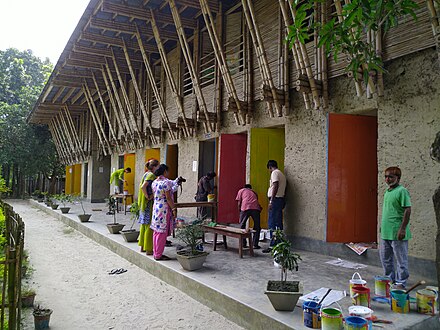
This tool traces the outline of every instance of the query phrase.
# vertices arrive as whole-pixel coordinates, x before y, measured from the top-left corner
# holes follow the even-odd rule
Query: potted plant
[[[45,206],[50,206],[50,196],[48,192],[44,192],[40,193],[43,195],[44,203],[47,205]]]
[[[122,230],[125,225],[117,223],[116,220],[116,199],[113,197],[111,196],[110,195],[108,199],[109,209],[113,210],[112,215],[113,213],[113,223],[107,224],[108,231],[112,234],[117,234]]]
[[[63,214],[67,214],[69,212],[70,208],[70,207],[67,206],[68,203],[72,203],[73,201],[72,195],[63,193],[58,195],[57,196],[57,200],[62,204],[62,208],[61,206],[60,209]]]
[[[56,210],[58,208],[59,204],[57,202],[57,195],[49,195],[49,206],[54,210]]]
[[[120,232],[126,242],[136,242],[138,238],[140,232],[137,230],[133,229],[134,224],[136,220],[138,220],[140,213],[140,209],[138,204],[136,200],[130,207],[130,210],[132,222],[130,229],[126,230],[121,230]]]
[[[39,190],[35,190],[33,194],[34,194],[35,197],[38,202],[42,202],[44,201],[44,197],[43,193]]]
[[[176,237],[181,241],[186,244],[188,248],[181,250],[177,252],[177,259],[181,265],[185,270],[191,271],[196,270],[202,268],[205,261],[209,253],[200,250],[196,248],[201,245],[203,233],[202,220],[198,219],[190,224],[183,225],[177,230]]]
[[[86,212],[84,208],[83,201],[84,198],[81,196],[77,196],[76,199],[81,206],[83,213],[84,214],[79,214],[78,217],[79,218],[81,222],[88,222],[91,216],[91,214],[86,214]]]
[[[53,311],[50,309],[41,308],[38,304],[34,309],[33,313],[34,319],[35,330],[45,329],[49,328],[50,317]]]
[[[268,281],[266,293],[275,310],[282,311],[293,311],[298,300],[302,293],[302,284],[298,281],[287,281],[288,272],[298,271],[298,260],[301,260],[300,255],[291,251],[291,243],[286,238],[281,230],[275,230],[275,238],[278,243],[273,247],[271,252],[274,262],[280,266],[281,281]]]
[[[35,290],[30,288],[25,288],[21,293],[21,303],[22,307],[33,307],[36,294]]]

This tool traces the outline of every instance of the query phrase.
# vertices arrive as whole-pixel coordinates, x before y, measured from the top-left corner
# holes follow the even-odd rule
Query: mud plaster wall
[[[381,216],[381,212],[383,197],[383,191],[386,187],[383,183],[383,168],[396,165],[402,169],[401,184],[409,190],[412,201],[412,211],[410,223],[413,237],[409,245],[409,254],[420,258],[434,260],[436,224],[432,200],[432,195],[440,183],[440,165],[431,160],[429,150],[436,134],[440,129],[440,67],[437,54],[431,49],[402,58],[389,64],[386,69],[391,73],[385,76],[385,98],[379,101],[378,120],[378,132],[379,204],[379,220]]]

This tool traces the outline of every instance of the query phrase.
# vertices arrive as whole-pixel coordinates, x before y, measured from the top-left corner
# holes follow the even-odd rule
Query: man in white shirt
[[[265,253],[270,253],[271,249],[276,243],[272,237],[272,232],[277,229],[283,229],[283,210],[285,206],[285,198],[286,180],[285,176],[278,168],[277,162],[274,160],[269,160],[267,164],[267,168],[271,171],[270,183],[267,195],[269,199],[269,206],[268,204],[269,214],[268,223],[270,231],[271,237],[270,247],[261,251]]]

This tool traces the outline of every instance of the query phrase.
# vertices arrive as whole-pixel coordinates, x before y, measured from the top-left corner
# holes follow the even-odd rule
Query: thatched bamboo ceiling
[[[59,112],[59,108],[65,104],[71,106],[80,106],[82,110],[87,108],[86,99],[82,92],[82,86],[85,82],[96,99],[92,71],[97,76],[99,89],[105,90],[101,72],[103,65],[108,64],[112,72],[116,71],[113,59],[113,55],[121,75],[129,74],[129,69],[123,53],[123,43],[127,47],[133,69],[138,71],[142,66],[142,56],[135,35],[138,28],[144,43],[144,47],[149,56],[152,63],[160,61],[160,58],[150,22],[152,10],[156,18],[164,45],[167,52],[178,46],[178,38],[168,2],[161,0],[91,0],[59,59],[50,78],[32,111],[29,115],[28,120],[34,123],[47,123]],[[182,24],[189,37],[199,22],[204,23],[201,14],[199,0],[175,0],[181,15]],[[210,0],[210,7],[213,12],[219,11],[219,0]],[[221,0],[224,9],[229,7],[239,0]]]

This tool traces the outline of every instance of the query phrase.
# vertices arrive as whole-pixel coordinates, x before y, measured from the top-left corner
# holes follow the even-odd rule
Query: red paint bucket
[[[357,286],[356,284],[353,288],[353,295],[352,300],[354,305],[357,305],[361,306],[370,307],[370,289],[366,287],[362,286]]]

